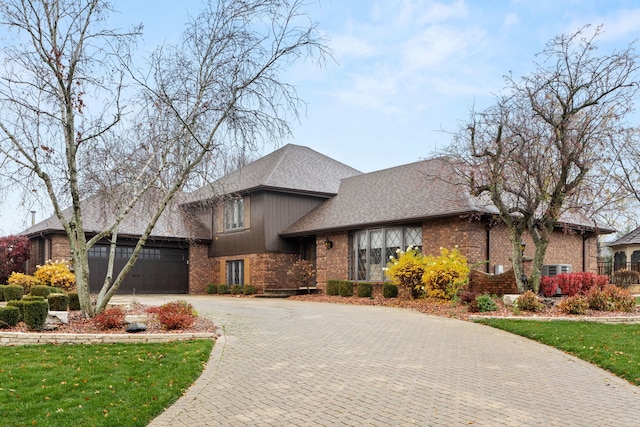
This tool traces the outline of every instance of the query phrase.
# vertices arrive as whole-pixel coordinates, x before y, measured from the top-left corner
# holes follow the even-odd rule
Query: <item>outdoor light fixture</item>
[[[525,247],[526,249],[526,244],[524,240],[522,238],[520,245],[522,255],[524,255]]]
[[[329,238],[327,237],[324,242],[324,244],[327,249],[331,249],[333,246],[333,242],[329,240]]]

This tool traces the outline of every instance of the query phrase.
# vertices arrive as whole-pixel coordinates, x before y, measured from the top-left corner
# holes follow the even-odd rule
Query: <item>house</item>
[[[625,269],[640,272],[640,226],[625,235],[608,244],[613,254],[613,265],[608,268],[608,273]]]
[[[261,289],[288,287],[286,273],[292,263],[301,258],[315,263],[317,287],[322,290],[330,279],[381,282],[385,280],[383,270],[390,255],[410,245],[421,247],[423,253],[437,253],[441,247],[458,247],[472,263],[490,273],[510,264],[511,247],[506,229],[494,221],[495,209],[487,202],[469,195],[446,158],[431,159],[369,173],[363,173],[306,147],[289,144],[197,191],[179,196],[179,206],[169,213],[146,247],[148,257],[141,257],[146,264],[130,277],[121,292],[155,293],[172,292],[205,293],[206,283],[252,284]],[[577,221],[559,224],[545,256],[550,264],[571,264],[574,271],[596,271],[598,228]],[[68,250],[56,218],[51,218],[23,232],[33,241],[36,259],[68,257]],[[98,245],[93,251],[92,272],[99,271],[104,263],[104,245]],[[124,256],[136,233],[136,224],[132,223],[125,228],[122,250]],[[171,279],[162,276],[172,259],[176,273]],[[526,255],[533,256],[533,243],[527,249]]]

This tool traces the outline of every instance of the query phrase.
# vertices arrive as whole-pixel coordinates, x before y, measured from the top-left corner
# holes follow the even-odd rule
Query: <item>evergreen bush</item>
[[[398,295],[398,289],[397,285],[390,283],[384,283],[383,286],[383,297],[386,298],[396,298]]]
[[[339,292],[340,296],[345,297],[349,297],[353,296],[354,292],[354,286],[353,282],[347,281],[341,281],[339,285]]]
[[[4,290],[5,300],[7,301],[18,300],[22,299],[22,298],[24,294],[24,289],[22,286],[18,285],[7,285]]]
[[[46,285],[33,285],[30,290],[29,295],[46,297],[50,294],[53,293],[54,288],[50,286]]]
[[[0,285],[0,301],[6,301],[4,291],[4,287],[5,289],[6,285]]]
[[[218,284],[217,291],[218,289],[218,294],[229,294],[230,292],[228,285],[224,284]]]
[[[235,295],[241,294],[243,289],[243,286],[238,284],[235,284],[230,287],[229,292],[230,294]]]
[[[493,297],[488,294],[481,294],[483,295],[478,295],[475,299],[477,306],[479,312],[489,312],[496,311],[498,307],[497,306],[496,302]]]
[[[4,322],[10,326],[16,326],[20,320],[21,316],[20,308],[13,306],[7,306],[3,307],[0,307],[0,321]]]
[[[25,301],[24,304],[24,316],[23,320],[29,328],[35,330],[39,330],[43,327],[47,317],[49,308],[48,302],[42,299],[33,299],[35,300]]]
[[[357,296],[360,297],[368,297],[368,298],[372,297],[373,291],[373,283],[361,282],[357,284]]]
[[[55,311],[67,311],[69,308],[69,298],[66,294],[60,293],[53,293],[48,295],[47,299],[49,304],[50,310]]]
[[[10,307],[15,307],[19,309],[20,314],[19,319],[18,321],[22,321],[24,318],[24,305],[26,301],[25,301],[21,299],[19,300],[10,300],[7,302],[7,306]]]
[[[245,284],[243,288],[243,294],[246,295],[252,295],[256,294],[257,290],[255,286],[254,285],[246,284]]]
[[[76,292],[70,292],[68,293],[69,303],[69,310],[73,310],[76,311],[81,309],[79,299],[78,293]]]
[[[206,293],[209,294],[217,294],[218,292],[218,285],[214,283],[208,283],[206,287]]]
[[[326,291],[327,295],[332,296],[336,296],[340,294],[340,281],[338,280],[328,280],[327,282]]]

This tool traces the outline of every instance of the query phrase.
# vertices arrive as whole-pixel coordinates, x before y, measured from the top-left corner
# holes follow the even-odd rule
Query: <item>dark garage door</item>
[[[144,247],[136,263],[118,290],[118,294],[188,293],[188,249],[180,248],[164,248]],[[92,293],[98,293],[102,286],[107,270],[109,245],[96,245],[89,250],[90,288]],[[114,278],[123,267],[133,251],[133,247],[116,247],[116,256],[114,270]]]

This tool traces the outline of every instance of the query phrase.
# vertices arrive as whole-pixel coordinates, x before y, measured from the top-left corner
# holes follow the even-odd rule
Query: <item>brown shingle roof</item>
[[[309,234],[323,230],[356,228],[367,225],[416,221],[428,218],[442,217],[473,213],[495,213],[495,208],[477,198],[471,197],[446,158],[436,158],[343,179],[337,195],[321,205],[292,225],[281,232],[281,236],[289,236]]]
[[[632,231],[621,237],[608,245],[608,246],[613,247],[619,246],[626,245],[640,244],[640,226]]]
[[[213,183],[193,192],[188,195],[188,201],[193,202],[203,200],[216,196],[249,191],[257,189],[276,189],[280,191],[311,194],[332,195],[337,193],[341,179],[360,174],[358,170],[346,165],[306,147],[292,144],[287,144],[281,148],[253,162],[242,168],[232,172]]]

